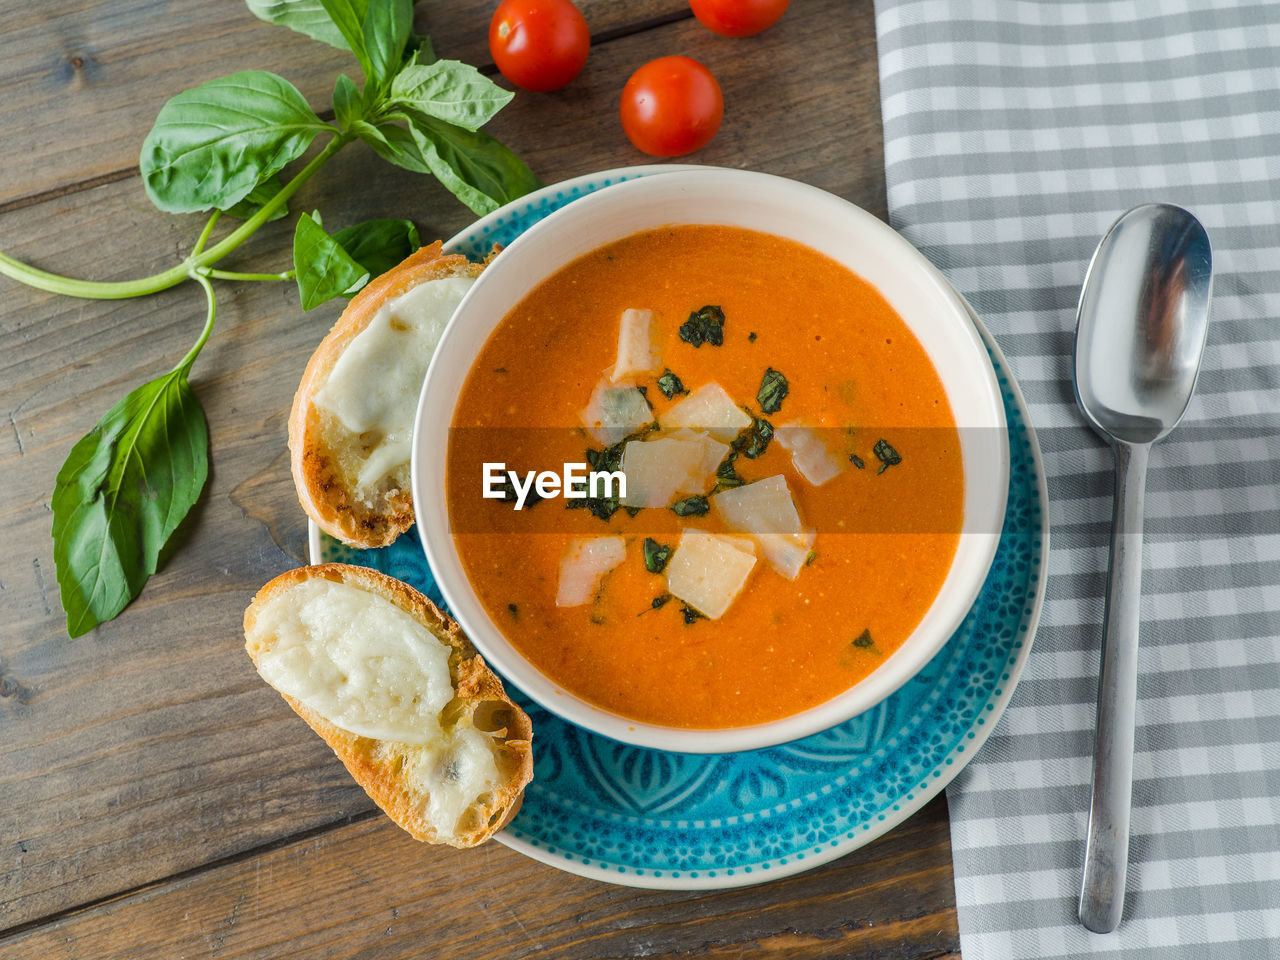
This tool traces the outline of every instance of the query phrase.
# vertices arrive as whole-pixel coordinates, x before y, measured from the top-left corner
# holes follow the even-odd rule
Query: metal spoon
[[[1146,204],[1122,214],[1101,241],[1090,263],[1079,303],[1075,356],[1075,386],[1078,403],[1094,429],[1113,445],[1116,457],[1115,494],[1099,689],[1092,797],[1079,912],[1080,923],[1093,932],[1112,932],[1121,921],[1128,854],[1135,716],[1142,562],[1143,495],[1150,445],[1168,434],[1182,417],[1194,390],[1206,337],[1212,281],[1212,254],[1206,231],[1192,214],[1172,204]]]

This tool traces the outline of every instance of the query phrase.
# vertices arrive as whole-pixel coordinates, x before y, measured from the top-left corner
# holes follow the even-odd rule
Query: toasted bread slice
[[[288,427],[291,468],[300,502],[307,515],[325,532],[355,547],[379,547],[391,543],[414,522],[409,480],[408,432],[434,344],[429,335],[426,349],[399,348],[389,342],[398,335],[414,345],[412,323],[389,311],[394,302],[421,285],[439,280],[474,279],[484,267],[459,255],[443,255],[440,241],[420,249],[357,293],[310,359],[295,396]],[[325,389],[337,365],[357,337],[376,323],[374,333],[387,339],[381,350],[369,350],[369,342],[350,362],[358,373],[346,368],[341,388],[349,395],[381,390],[395,395],[379,402],[403,404],[395,410],[402,425],[388,434],[384,424],[358,422],[355,429],[337,413]],[[448,296],[431,304],[436,315],[423,322],[434,326],[436,334],[460,298],[463,284],[454,284]]]
[[[291,569],[260,589],[244,615],[245,647],[259,672],[330,746],[362,788],[399,825],[419,840],[469,848],[489,838],[515,816],[533,772],[530,719],[506,694],[499,678],[488,668],[457,625],[416,589],[374,570],[338,563]],[[367,735],[370,727],[396,727],[405,740]]]

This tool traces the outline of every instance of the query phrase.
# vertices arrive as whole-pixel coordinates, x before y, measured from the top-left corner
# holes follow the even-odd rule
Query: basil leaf
[[[902,463],[902,456],[884,439],[879,439],[873,447],[873,452],[877,458],[881,461],[881,466],[877,473],[880,474],[890,467]]]
[[[406,55],[411,56],[418,65],[428,65],[437,60],[432,43],[428,35],[421,35],[411,32],[406,45]]]
[[[413,0],[369,0],[362,21],[362,30],[368,63],[367,76],[373,85],[382,90],[400,68],[402,55],[411,30],[413,13]]]
[[[486,123],[513,98],[514,94],[500,87],[473,67],[457,61],[444,60],[427,65],[409,64],[392,79],[389,95],[390,102],[474,132]]]
[[[255,186],[245,198],[229,207],[224,211],[227,215],[244,220],[252,216],[282,188],[282,184],[278,176],[273,176]],[[286,204],[282,204],[267,219],[267,223],[287,217],[289,212]]]
[[[647,537],[644,541],[643,546],[644,561],[647,570],[652,573],[661,573],[669,561],[673,548],[669,545],[662,544],[655,540]]]
[[[418,160],[460,200],[474,212],[483,215],[541,186],[541,182],[513,152],[482,131],[469,131],[414,111],[406,115],[410,123],[410,134],[417,148]]]
[[[361,121],[363,116],[363,108],[361,95],[354,82],[344,74],[340,74],[335,84],[333,99],[336,118],[343,129],[348,130],[356,123]]]
[[[319,0],[321,5],[344,40],[346,48],[352,52],[360,65],[367,79],[374,77],[366,48],[363,27],[370,0]]]
[[[671,505],[670,509],[680,516],[702,516],[709,512],[710,506],[706,497],[700,496],[690,496]]]
[[[430,174],[432,170],[422,153],[417,142],[408,130],[393,123],[380,123],[376,127],[363,123],[353,131],[384,159],[402,168],[418,173]]]
[[[245,0],[249,9],[260,20],[287,27],[338,49],[349,50],[350,46],[319,0]]]
[[[709,343],[717,347],[723,345],[723,329],[725,321],[725,314],[719,305],[706,305],[690,314],[688,320],[678,328],[678,332],[681,339],[698,349],[703,343]]]
[[[757,394],[757,400],[763,412],[770,414],[776,413],[781,409],[782,403],[789,391],[789,382],[783,374],[769,366],[763,377],[762,382]]]
[[[295,230],[294,251],[295,276],[303,309],[309,310],[335,297],[356,292],[368,281],[370,272],[354,260],[340,244],[326,233],[314,217],[304,213],[299,219]]]
[[[57,477],[52,499],[54,552],[57,576],[69,635],[76,638],[116,615],[140,592],[148,577],[155,572],[161,549],[198,498],[207,477],[208,430],[203,411],[187,380],[188,364],[131,391],[73,446]]]
[[[419,235],[416,227],[411,221],[404,219],[373,219],[337,231],[332,238],[361,266],[373,277],[379,276],[397,265],[421,246]]]
[[[249,195],[255,187],[302,154],[320,130],[331,129],[316,116],[298,90],[283,77],[264,71],[244,71],[206,83],[173,97],[162,108],[141,149],[140,166],[147,195],[160,210],[173,213],[197,212],[212,208],[227,209]]]
[[[668,368],[664,368],[664,374],[656,380],[660,390],[667,399],[672,399],[676,394],[688,392],[679,378]]]
[[[774,427],[768,420],[753,417],[750,425],[742,430],[739,434],[731,443],[731,447],[751,459],[756,459],[764,454],[774,434]]]

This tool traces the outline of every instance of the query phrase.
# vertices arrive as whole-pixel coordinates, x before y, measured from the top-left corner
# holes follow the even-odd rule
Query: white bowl
[[[619,184],[578,199],[534,225],[495,258],[461,302],[438,345],[425,380],[417,412],[412,463],[412,493],[420,536],[433,573],[452,612],[487,661],[539,704],[570,721],[614,739],[650,748],[696,753],[741,751],[790,741],[827,729],[876,705],[918,672],[946,643],[976,599],[994,555],[1003,521],[1008,482],[1009,454],[1002,399],[989,358],[958,294],[924,257],[887,225],[854,205],[816,188],[774,176],[719,167],[662,174]],[[933,604],[915,630],[882,665],[857,684],[828,701],[790,717],[752,726],[706,730],[667,727],[641,722],[609,712],[570,693],[540,672],[509,642],[478,600],[464,571],[451,533],[446,502],[446,452],[456,403],[473,362],[499,322],[538,282],[587,252],[633,233],[670,224],[717,224],[744,227],[799,241],[835,259],[876,286],[919,340],[939,374],[959,430],[965,479],[964,526],[951,567]]]

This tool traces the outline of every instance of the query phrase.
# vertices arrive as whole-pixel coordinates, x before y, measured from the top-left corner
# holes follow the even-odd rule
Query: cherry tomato
[[[690,0],[690,7],[698,20],[715,33],[731,37],[742,37],[754,35],[770,27],[780,19],[788,7],[789,0]]]
[[[649,62],[634,72],[623,88],[620,111],[623,128],[631,142],[640,150],[653,156],[668,157],[684,155],[702,148],[713,138],[719,127],[723,116],[723,99],[720,87],[711,72],[698,61],[682,56],[667,56]]]
[[[563,87],[578,75],[586,61],[590,45],[590,34],[585,18],[571,0],[503,0],[494,12],[489,29],[490,52],[500,72],[515,85],[530,91],[551,91]]]

